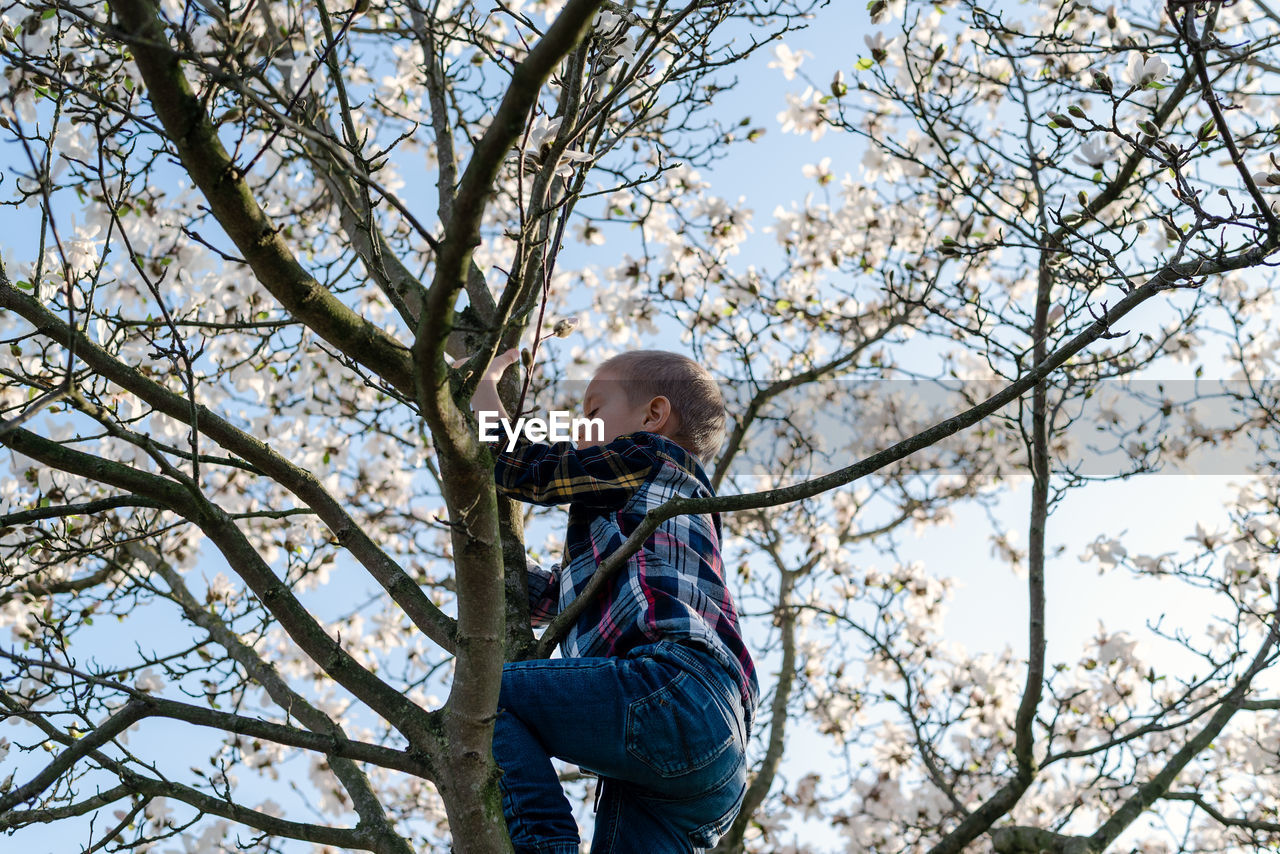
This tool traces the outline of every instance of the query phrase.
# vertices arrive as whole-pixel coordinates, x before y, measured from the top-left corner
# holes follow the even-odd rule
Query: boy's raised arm
[[[515,449],[498,453],[495,468],[495,482],[501,492],[529,503],[548,505],[571,503],[604,508],[620,507],[647,478],[656,463],[643,438],[645,433],[622,437],[607,445],[577,449],[570,442],[538,443],[519,441]]]

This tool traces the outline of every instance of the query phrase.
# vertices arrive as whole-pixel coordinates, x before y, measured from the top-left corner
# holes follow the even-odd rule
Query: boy
[[[505,815],[517,853],[578,854],[577,825],[549,758],[554,756],[599,774],[593,854],[689,852],[713,845],[737,815],[746,787],[744,748],[758,699],[758,685],[722,571],[719,516],[680,516],[663,523],[576,622],[562,644],[563,658],[506,664],[493,740]],[[648,511],[673,497],[702,497],[714,495],[701,463],[710,460],[723,441],[725,416],[722,396],[709,374],[689,358],[658,351],[635,351],[605,361],[585,390],[584,415],[604,421],[602,443],[521,444],[496,456],[495,480],[501,493],[537,504],[570,504],[563,567],[549,573],[531,565],[529,576],[531,611],[537,625],[574,599],[600,563],[624,541]],[[508,417],[497,396],[496,381],[519,356],[513,349],[495,359],[473,398],[473,408]]]

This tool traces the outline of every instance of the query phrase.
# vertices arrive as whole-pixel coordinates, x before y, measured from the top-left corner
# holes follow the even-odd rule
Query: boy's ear
[[[676,418],[669,399],[664,396],[656,396],[651,399],[647,405],[644,412],[643,429],[649,432],[661,433],[665,428],[672,429],[676,427]]]

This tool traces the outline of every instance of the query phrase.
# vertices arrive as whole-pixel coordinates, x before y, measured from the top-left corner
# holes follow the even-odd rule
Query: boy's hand
[[[503,374],[511,365],[520,360],[519,349],[513,348],[496,356],[482,377],[471,400],[471,408],[475,411],[496,411],[504,419],[510,419],[502,404],[497,391],[497,383]]]

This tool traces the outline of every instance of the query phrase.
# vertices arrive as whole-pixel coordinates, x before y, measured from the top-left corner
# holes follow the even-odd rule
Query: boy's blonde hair
[[[683,355],[659,350],[637,350],[620,354],[600,364],[598,371],[608,370],[624,381],[624,392],[630,405],[639,405],[659,396],[667,398],[676,417],[676,431],[670,437],[705,464],[710,464],[725,439],[726,419],[724,399],[713,377],[698,363]]]

